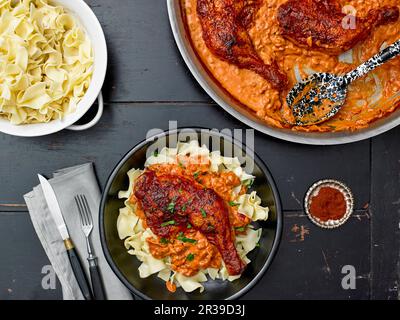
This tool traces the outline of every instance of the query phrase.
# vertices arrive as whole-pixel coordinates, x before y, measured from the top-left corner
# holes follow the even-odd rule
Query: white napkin
[[[86,195],[92,214],[94,227],[91,236],[94,253],[98,258],[98,263],[106,294],[108,300],[129,300],[133,298],[128,289],[123,285],[110,268],[102,251],[99,230],[99,207],[101,194],[94,171],[93,165],[91,163],[55,171],[53,178],[49,180],[55,192],[67,226],[70,236],[74,243],[82,264],[85,268],[87,276],[90,283],[89,268],[87,261],[87,250],[84,235],[81,228],[78,210],[73,197],[78,194]],[[29,193],[24,196],[35,230],[52,265],[61,283],[64,300],[81,300],[83,297],[70,265],[62,239],[51,216],[40,185],[38,185]]]

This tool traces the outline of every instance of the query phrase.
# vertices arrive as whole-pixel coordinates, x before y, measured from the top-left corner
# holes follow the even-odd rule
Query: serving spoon
[[[336,115],[344,104],[346,100],[349,85],[354,81],[362,77],[388,61],[396,57],[400,54],[400,40],[385,49],[352,71],[346,74],[341,76],[328,73],[316,73],[294,86],[287,96],[287,102],[295,119],[295,125],[300,126],[307,126],[320,123],[326,121]]]

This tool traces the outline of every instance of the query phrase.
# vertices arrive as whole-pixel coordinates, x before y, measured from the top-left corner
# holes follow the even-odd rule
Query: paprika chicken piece
[[[239,256],[234,245],[234,235],[229,219],[229,213],[225,203],[212,189],[205,188],[196,182],[179,175],[163,174],[157,174],[153,171],[147,169],[137,180],[135,184],[134,191],[136,197],[145,213],[147,225],[157,236],[169,239],[175,239],[182,241],[193,241],[193,239],[186,239],[184,235],[188,228],[197,230],[203,234],[211,244],[215,245],[219,252],[225,264],[230,275],[238,275],[242,273],[246,265]]]
[[[261,4],[261,0],[197,0],[197,12],[203,31],[203,38],[207,46],[212,53],[219,58],[242,69],[248,69],[258,74],[270,82],[273,88],[280,91],[284,90],[288,85],[288,81],[287,77],[279,68],[278,64],[274,60],[269,64],[264,63],[256,51],[247,30],[253,22],[255,15]]]
[[[278,19],[283,36],[298,45],[324,51],[333,54],[339,54],[352,48],[359,42],[366,39],[370,34],[373,29],[379,26],[395,22],[399,19],[399,8],[386,6],[378,9],[374,9],[370,10],[365,18],[357,17],[354,21],[356,25],[347,24],[349,16],[342,12],[342,8],[337,0],[290,0],[280,6],[278,13]]]

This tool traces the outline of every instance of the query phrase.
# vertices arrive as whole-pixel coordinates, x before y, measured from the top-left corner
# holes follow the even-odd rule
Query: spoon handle
[[[364,63],[357,68],[347,74],[343,77],[345,85],[348,85],[355,80],[365,75],[383,64],[388,61],[396,57],[400,54],[400,40],[396,41],[396,42],[380,52]]]

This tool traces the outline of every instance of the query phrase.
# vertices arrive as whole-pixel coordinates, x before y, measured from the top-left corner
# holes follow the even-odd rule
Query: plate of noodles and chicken
[[[314,125],[296,126],[285,97],[294,85],[317,72],[326,72],[341,75],[352,70],[400,38],[399,3],[395,0],[372,1],[309,0],[168,0],[170,22],[177,44],[184,59],[192,73],[208,94],[223,108],[241,121],[258,130],[275,137],[294,142],[310,144],[337,144],[358,141],[377,135],[400,124],[399,112],[400,98],[400,58],[395,59],[352,84],[345,104],[339,113],[331,120]]]
[[[145,299],[234,299],[247,292],[259,280],[270,264],[280,241],[282,222],[280,199],[273,178],[261,160],[249,149],[224,135],[199,129],[181,129],[164,133],[146,140],[135,147],[124,157],[114,170],[109,179],[102,199],[100,220],[102,244],[108,261],[116,274],[131,291]]]

